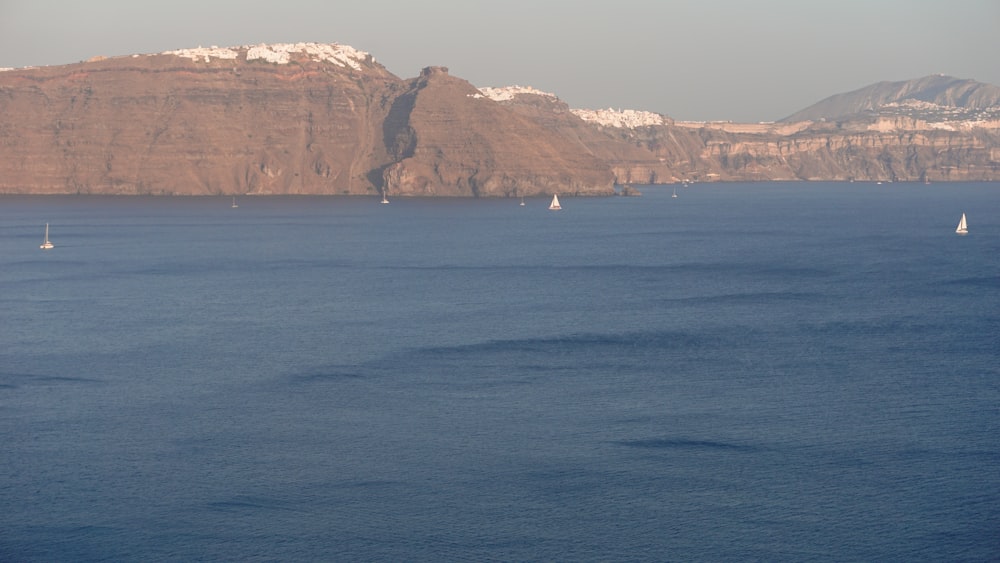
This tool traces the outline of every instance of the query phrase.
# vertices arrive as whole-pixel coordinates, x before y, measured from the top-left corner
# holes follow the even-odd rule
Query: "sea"
[[[214,197],[0,196],[0,561],[997,561],[1000,549],[1000,183],[803,183],[691,184],[641,187],[642,197],[577,198],[560,195],[562,211],[548,211],[549,198],[497,199],[324,197]],[[968,216],[969,235],[954,233],[962,212]],[[53,250],[39,249],[48,223]]]

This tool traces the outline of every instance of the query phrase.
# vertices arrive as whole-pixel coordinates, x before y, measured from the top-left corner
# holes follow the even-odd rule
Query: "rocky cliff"
[[[418,77],[404,80],[390,73],[370,55],[345,46],[306,43],[184,50],[89,61],[65,66],[0,71],[0,193],[209,194],[379,194],[435,196],[511,197],[543,194],[610,195],[616,185],[701,181],[821,180],[1000,180],[1000,107],[955,107],[918,99],[892,97],[871,106],[875,109],[848,117],[772,124],[685,123],[645,111],[572,110],[554,95],[527,88],[479,89],[439,67],[426,68]],[[991,89],[961,84],[964,100],[987,104]],[[935,100],[955,100],[960,90],[939,91]],[[934,88],[896,85],[894,91],[929,92]]]
[[[682,179],[705,181],[834,180],[925,181],[1000,181],[1000,128],[944,128],[924,126],[918,122],[902,120],[889,125],[876,118],[868,120],[840,122],[806,122],[794,124],[794,133],[782,133],[787,127],[762,127],[758,132],[736,124],[681,124],[671,127],[647,128],[629,133],[629,137],[642,143],[663,158],[674,159],[685,164]]]
[[[612,195],[614,178],[608,163],[595,155],[586,144],[580,143],[545,121],[512,109],[487,97],[466,81],[450,76],[445,68],[433,67],[424,70],[396,100],[385,126],[387,144],[391,146],[395,161],[386,168],[383,177],[388,192],[409,195],[462,195],[508,197],[553,193],[576,195]]]
[[[385,155],[378,127],[385,97],[399,81],[364,53],[328,46],[304,45],[299,49],[253,47],[179,51],[156,55],[97,60],[66,66],[0,72],[0,188],[3,192],[152,194],[307,193],[350,193],[372,191],[365,174]]]
[[[94,60],[65,66],[0,71],[0,193],[207,194],[377,194],[502,196],[553,193],[606,195],[614,192],[611,167],[580,143],[574,143],[480,94],[474,87],[440,69],[429,69],[414,80],[403,80],[391,74],[368,54],[342,45],[289,44],[180,50],[159,54]]]

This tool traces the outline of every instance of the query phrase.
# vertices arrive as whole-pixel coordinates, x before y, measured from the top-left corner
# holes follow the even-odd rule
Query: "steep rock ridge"
[[[387,167],[383,175],[387,192],[408,195],[444,195],[490,197],[509,197],[557,193],[569,195],[609,195],[614,193],[613,178],[608,164],[591,153],[585,145],[576,143],[539,121],[529,119],[482,95],[480,91],[466,81],[450,76],[444,67],[427,67],[411,84],[410,90],[401,96],[398,103],[410,109],[404,124],[402,119],[404,112],[392,112],[393,119],[387,121],[386,138],[392,152],[403,158]]]
[[[386,156],[372,122],[378,122],[383,94],[400,81],[365,53],[334,45],[302,44],[182,50],[163,54],[115,58],[64,66],[0,72],[0,146],[0,191],[11,193],[217,194],[361,193],[375,191],[366,174]]]

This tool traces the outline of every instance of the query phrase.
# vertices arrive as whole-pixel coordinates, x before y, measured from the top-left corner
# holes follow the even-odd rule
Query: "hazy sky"
[[[680,120],[770,121],[781,118],[833,94],[851,91],[882,80],[904,80],[939,73],[1000,85],[1000,0],[600,0],[408,0],[280,0],[271,2],[224,0],[0,0],[0,68],[76,63],[96,55],[115,56],[201,46],[304,42],[343,43],[368,52],[397,76],[409,79],[427,65],[447,66],[452,74],[479,86],[528,85],[557,95],[573,108],[599,109],[607,107],[656,111]]]

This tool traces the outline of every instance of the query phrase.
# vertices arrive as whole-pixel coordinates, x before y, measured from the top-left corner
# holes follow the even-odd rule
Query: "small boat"
[[[523,195],[521,198],[520,205],[521,207],[525,206],[525,203]]]
[[[554,194],[552,200],[548,209],[551,210],[560,210],[562,209],[559,201],[558,198],[557,194]]]
[[[382,204],[388,204],[389,202],[389,200],[387,198],[385,190],[382,191],[383,197],[381,201]]]
[[[54,248],[54,244],[49,240],[49,225],[50,224],[46,223],[45,234],[43,242],[40,246],[41,249],[50,249]]]
[[[968,234],[967,220],[965,213],[963,213],[960,220],[955,232],[958,234],[963,235]]]
[[[676,186],[673,190],[672,198],[677,198],[678,196],[676,190]]]
[[[233,198],[231,207],[234,208],[238,208],[238,204],[237,204],[235,196]]]

